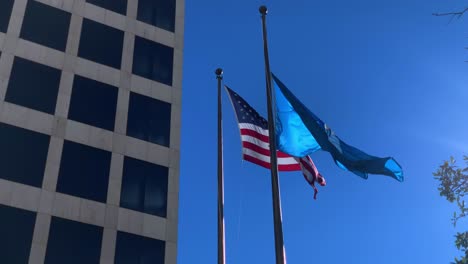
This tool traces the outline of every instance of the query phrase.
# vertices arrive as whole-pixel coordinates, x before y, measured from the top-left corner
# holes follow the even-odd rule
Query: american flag
[[[250,106],[244,99],[225,85],[227,91],[236,115],[241,135],[242,149],[243,159],[263,167],[270,169],[270,161],[269,138],[268,123],[266,119],[259,115],[257,111]],[[303,175],[306,180],[314,189],[314,200],[318,192],[314,183],[318,182],[321,186],[325,186],[326,182],[322,175],[318,171],[312,160],[309,156],[298,158],[293,157],[280,151],[277,151],[278,171],[302,171]]]

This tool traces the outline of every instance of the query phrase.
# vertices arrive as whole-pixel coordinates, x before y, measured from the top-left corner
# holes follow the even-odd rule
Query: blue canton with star
[[[258,126],[264,129],[268,129],[268,124],[266,119],[259,115],[257,111],[250,106],[244,99],[228,87],[226,86],[228,93],[236,113],[237,118],[239,123],[250,123]]]

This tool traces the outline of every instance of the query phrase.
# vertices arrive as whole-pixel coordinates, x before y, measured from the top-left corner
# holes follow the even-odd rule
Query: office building
[[[184,23],[184,0],[0,0],[0,263],[81,263],[153,263],[176,264],[177,242],[183,39]]]

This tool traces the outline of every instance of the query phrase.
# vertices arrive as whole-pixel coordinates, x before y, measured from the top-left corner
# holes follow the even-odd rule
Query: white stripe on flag
[[[256,125],[248,123],[239,123],[239,128],[242,129],[248,129],[256,131],[266,136],[269,136],[269,132],[268,129],[264,129]]]
[[[255,145],[256,145],[261,148],[269,151],[269,143],[267,143],[259,139],[252,136],[246,135],[241,135],[241,138],[242,142],[249,142]]]
[[[265,162],[270,163],[270,156],[267,156],[259,153],[253,150],[245,148],[243,148],[243,154],[246,155],[256,158]],[[297,164],[297,161],[292,157],[285,157],[283,158],[278,158],[278,165],[282,165]]]

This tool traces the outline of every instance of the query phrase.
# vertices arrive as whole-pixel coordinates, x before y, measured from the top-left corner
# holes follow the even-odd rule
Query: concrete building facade
[[[184,0],[0,0],[0,263],[176,263],[177,244],[179,175],[184,15]]]

